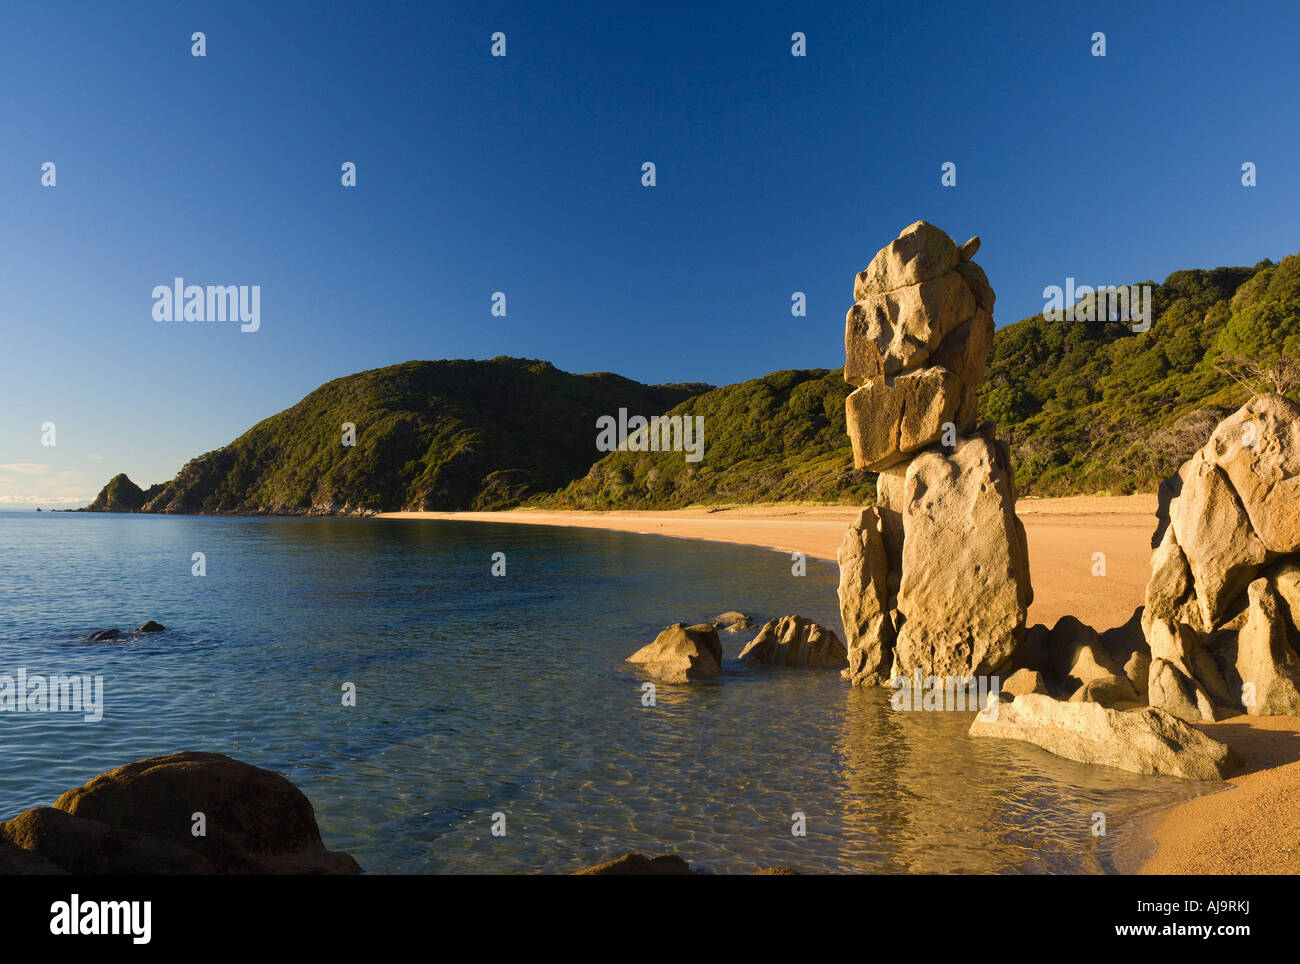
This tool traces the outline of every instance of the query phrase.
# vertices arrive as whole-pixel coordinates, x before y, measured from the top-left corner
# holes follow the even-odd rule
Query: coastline
[[[1240,714],[1195,726],[1235,750],[1243,760],[1242,770],[1223,785],[1143,816],[1143,831],[1150,835],[1153,851],[1130,870],[1140,874],[1300,874],[1300,842],[1291,848],[1276,846],[1277,839],[1300,839],[1300,717],[1252,717]],[[1028,537],[1035,595],[1028,622],[1052,624],[1063,615],[1073,615],[1099,631],[1124,624],[1142,604],[1149,572],[1150,537],[1155,528],[1156,495],[1088,496],[1020,500],[1016,507]],[[843,531],[861,510],[848,506],[781,504],[733,507],[611,511],[519,509],[481,512],[395,512],[378,514],[378,519],[421,519],[590,528],[755,546],[786,553],[802,551],[810,558],[834,562]],[[1099,592],[1092,571],[1098,551],[1105,556],[1104,592]]]

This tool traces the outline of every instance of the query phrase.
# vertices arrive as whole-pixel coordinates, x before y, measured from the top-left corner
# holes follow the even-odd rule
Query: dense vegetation
[[[713,390],[679,405],[669,415],[704,416],[704,454],[700,462],[688,462],[682,453],[617,451],[596,462],[586,476],[553,495],[535,497],[536,505],[584,508],[643,507],[678,507],[695,503],[772,501],[867,502],[874,493],[874,475],[854,470],[846,433],[844,400],[851,388],[841,378],[841,370],[778,371],[757,379]]]
[[[1275,263],[1264,261],[1252,268],[1177,271],[1152,288],[1151,330],[1137,334],[1130,322],[1049,320],[1040,314],[998,329],[980,394],[982,416],[997,423],[999,436],[1011,442],[1021,494],[1123,493],[1153,490],[1202,444],[1219,420],[1255,391],[1274,388],[1253,371],[1281,358],[1300,366],[1300,255]],[[872,486],[869,476],[853,472],[844,426],[843,400],[848,391],[838,371],[782,372],[710,392],[679,407],[680,411],[706,415],[706,455],[694,468],[678,454],[618,452],[595,464],[587,476],[553,495],[535,497],[536,504],[583,508],[646,508],[687,504],[801,500],[861,503]]]
[[[1300,363],[1300,256],[1290,256],[1277,265],[1264,261],[1252,268],[1177,271],[1153,289],[1152,329],[1136,335],[1125,323],[1050,321],[1038,315],[997,330],[988,370],[980,390],[982,412],[1011,443],[1022,493],[1128,492],[1152,489],[1206,440],[1215,423],[1255,391],[1275,388],[1251,370],[1281,358]]]
[[[540,361],[500,358],[489,361],[410,362],[334,380],[220,449],[190,461],[172,482],[142,492],[123,475],[112,480],[92,506],[127,512],[138,502],[147,511],[274,512],[494,508],[520,504],[584,508],[643,508],[772,501],[868,502],[875,484],[870,474],[853,470],[845,429],[844,399],[849,390],[838,370],[784,371],[721,388],[697,385],[646,386],[612,374],[570,375]],[[1247,268],[1177,271],[1153,289],[1152,327],[1141,334],[1122,322],[1049,320],[1040,314],[998,329],[980,392],[982,413],[1012,445],[1021,494],[1113,493],[1152,490],[1205,441],[1216,422],[1256,390],[1300,391],[1300,255]],[[623,409],[643,415],[705,416],[704,459],[690,463],[681,452],[614,452],[595,461],[596,418]],[[343,422],[356,424],[356,446],[340,445]]]

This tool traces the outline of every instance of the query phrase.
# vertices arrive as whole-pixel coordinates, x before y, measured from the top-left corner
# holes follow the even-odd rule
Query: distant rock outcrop
[[[849,679],[857,685],[875,685],[900,675],[970,676],[986,674],[1004,664],[1021,639],[1032,594],[1024,529],[1015,514],[1015,486],[1008,448],[993,436],[991,425],[977,429],[975,394],[992,343],[994,294],[982,270],[970,260],[980,244],[977,237],[958,247],[944,232],[922,220],[908,227],[856,277],[853,305],[846,319],[844,379],[857,387],[846,399],[846,423],[857,467],[879,472],[876,508],[865,511],[849,529],[839,550],[841,613],[848,637]]]
[[[358,874],[356,860],[344,853],[325,850],[311,804],[284,776],[214,753],[186,752],[145,759],[97,776],[82,787],[67,792],[50,807],[33,808],[0,825],[0,872],[23,873],[34,869],[79,874]],[[204,835],[194,835],[196,815],[202,815]]]
[[[80,511],[99,512],[140,512],[148,501],[162,491],[164,484],[153,485],[147,490],[142,490],[123,472],[112,478],[101,490],[93,502]]]
[[[741,651],[738,658],[751,666],[762,665],[807,666],[840,668],[846,665],[846,646],[833,631],[799,615],[787,615],[764,624],[755,638]]]
[[[710,624],[687,625],[676,622],[660,632],[654,641],[627,658],[627,662],[638,664],[644,672],[662,682],[671,683],[685,683],[714,678],[721,674],[722,647],[715,627]]]
[[[1161,506],[1142,623],[1150,648],[1149,702],[1187,720],[1212,720],[1217,705],[1256,715],[1300,715],[1300,406],[1278,394],[1258,395],[1219,424],[1206,444],[1161,487]]]

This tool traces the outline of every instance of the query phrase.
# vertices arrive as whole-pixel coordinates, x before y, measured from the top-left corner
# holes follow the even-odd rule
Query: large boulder
[[[644,672],[662,682],[671,683],[686,683],[718,677],[721,671],[722,649],[716,628],[709,624],[688,625],[676,622],[662,630],[654,641],[627,658],[627,662],[638,664]]]
[[[1260,715],[1300,713],[1300,594],[1294,590],[1300,566],[1300,406],[1279,395],[1260,395],[1223,420],[1200,449],[1161,488],[1161,506],[1142,623],[1150,649],[1149,702],[1190,720],[1212,720],[1216,705]]]
[[[183,752],[145,759],[97,776],[82,787],[66,792],[52,806],[31,809],[0,825],[0,839],[68,873],[117,874],[358,874],[357,862],[347,854],[325,850],[310,801],[282,775],[214,753]],[[196,836],[195,827],[201,825],[204,833]]]
[[[1205,781],[1224,780],[1240,765],[1232,750],[1168,713],[1158,709],[1114,710],[1092,702],[1063,702],[1042,694],[1026,694],[998,702],[977,715],[969,731],[970,736],[1012,739],[1034,744],[1056,755],[1083,763],[1107,765],[1135,773],[1172,776]]]
[[[741,652],[738,658],[751,666],[768,665],[831,667],[844,667],[847,661],[845,645],[834,632],[812,621],[798,615],[787,615],[764,624],[757,635]]]
[[[925,676],[969,676],[989,674],[1007,660],[1021,639],[1032,594],[1024,529],[1014,514],[1015,490],[1006,445],[977,437],[960,440],[952,453],[930,449],[909,462],[903,487],[901,579],[894,622],[898,629],[891,676],[911,676],[919,668]]]

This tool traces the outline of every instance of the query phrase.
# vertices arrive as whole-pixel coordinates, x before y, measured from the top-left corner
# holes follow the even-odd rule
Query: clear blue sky
[[[168,478],[191,456],[218,446],[335,376],[414,358],[532,356],[574,372],[610,370],[644,381],[736,382],[785,367],[839,367],[854,274],[908,222],[927,218],[960,240],[979,233],[1001,325],[1041,311],[1046,284],[1157,281],[1174,269],[1274,260],[1300,249],[1300,4],[983,4],[943,13],[937,4],[656,3],[384,4],[349,12],[345,3],[7,3],[0,13],[0,358],[0,502],[89,500],[111,474],[124,470],[141,485]],[[261,330],[153,322],[151,290],[178,275],[198,284],[261,284]],[[790,296],[807,292],[808,318],[791,318]],[[342,162],[358,164],[358,187],[340,186]],[[57,187],[40,186],[42,162],[57,163]],[[1242,162],[1257,164],[1258,187],[1241,187]],[[506,292],[508,316],[490,316],[492,292]],[[190,56],[192,32],[206,32],[207,57]],[[1092,32],[1106,32],[1107,57],[1090,56]],[[792,32],[807,34],[807,57],[790,56]],[[642,162],[657,164],[657,187],[641,187]],[[506,33],[507,57],[490,57],[490,36]],[[943,162],[957,164],[957,187],[940,186]],[[41,423],[56,423],[57,446],[41,447]]]

